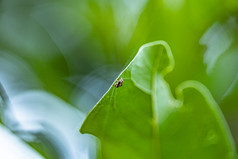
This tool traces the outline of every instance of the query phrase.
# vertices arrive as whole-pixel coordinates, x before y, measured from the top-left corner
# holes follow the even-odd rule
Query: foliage
[[[179,158],[184,159],[197,158],[195,159],[206,158],[208,159],[213,158],[219,159],[230,158],[236,158],[236,153],[234,143],[221,111],[207,89],[199,83],[194,81],[187,81],[180,85],[177,90],[177,99],[173,98],[168,83],[164,80],[164,76],[172,70],[174,62],[169,45],[162,41],[157,41],[143,46],[136,56],[118,78],[123,78],[123,86],[117,88],[112,86],[88,116],[81,129],[81,133],[90,133],[100,138],[102,147],[102,158],[110,158],[121,159],[119,158],[132,159],[157,158],[168,159]]]
[[[97,158],[97,154],[101,154],[98,140],[90,135],[77,133],[88,113],[110,87],[109,93],[113,90],[120,92],[128,87],[134,87],[143,94],[142,101],[145,94],[151,102],[151,82],[144,81],[153,81],[151,69],[141,68],[140,63],[146,63],[142,61],[130,67],[140,71],[133,72],[126,69],[122,75],[126,72],[131,72],[131,79],[124,79],[123,86],[116,89],[110,86],[115,78],[133,58],[140,47],[149,42],[160,40],[166,41],[172,50],[176,67],[163,72],[158,72],[167,88],[167,97],[174,101],[171,112],[160,113],[158,117],[166,118],[166,114],[171,114],[168,122],[185,122],[185,117],[189,123],[185,124],[188,128],[193,126],[208,135],[208,140],[224,142],[228,152],[235,152],[231,137],[238,148],[238,131],[237,127],[238,115],[238,105],[237,101],[238,91],[238,26],[237,22],[238,14],[238,2],[234,0],[134,0],[79,0],[0,0],[0,82],[3,87],[0,92],[1,96],[0,103],[1,120],[0,129],[1,150],[5,152],[0,154],[0,158],[12,158],[1,154],[21,156],[25,159],[37,158],[65,158],[69,159],[88,158],[92,159]],[[188,114],[179,109],[183,107],[189,92],[201,97],[202,107],[197,112],[204,111],[211,115],[192,113],[196,120],[192,121]],[[132,115],[125,115],[134,110],[136,112],[142,109],[125,111],[131,107],[121,110],[129,121],[138,121],[134,128],[141,129],[142,118],[131,119]],[[217,140],[214,131],[208,132],[209,128],[191,123],[199,123],[204,124],[207,117],[213,123],[211,128],[216,128],[221,140]],[[98,106],[88,116],[82,131],[92,123],[88,121]],[[171,149],[174,154],[183,146],[173,145]],[[148,119],[152,118],[152,105],[148,104],[151,111],[145,110],[145,114],[149,114]],[[184,86],[190,86],[176,96],[176,90]],[[11,139],[3,134],[7,134],[16,139],[8,148]],[[213,100],[220,106],[220,112],[216,104],[206,103]],[[196,81],[203,83],[204,87],[196,82],[184,82],[189,80]],[[159,67],[163,68],[169,64],[165,62],[163,66],[159,61]],[[179,98],[179,94],[184,95],[185,101]],[[144,131],[150,131],[149,123]],[[156,64],[148,62],[150,68]],[[100,126],[95,123],[95,130]],[[108,154],[109,150],[101,150]],[[164,127],[164,130],[170,129],[170,127]],[[141,54],[147,58],[148,54]],[[105,104],[104,109],[110,106]],[[142,114],[134,114],[136,117]],[[171,128],[177,129],[170,124]],[[186,135],[187,139],[192,136]],[[101,100],[105,100],[106,95]],[[193,110],[183,110],[195,112]],[[182,113],[184,118],[180,117]],[[94,122],[100,122],[102,119]]]

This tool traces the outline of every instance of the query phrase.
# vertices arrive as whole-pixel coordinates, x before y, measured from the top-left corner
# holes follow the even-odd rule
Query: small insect
[[[123,84],[123,79],[121,77],[119,80],[118,79],[114,85],[116,88],[121,87]]]

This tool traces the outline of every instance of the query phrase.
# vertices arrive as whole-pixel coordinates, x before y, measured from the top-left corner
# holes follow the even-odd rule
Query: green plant
[[[108,91],[97,104],[87,117],[81,128],[81,132],[93,134],[99,138],[101,142],[102,159],[143,159],[147,158],[156,159],[202,159],[226,159],[232,159],[237,158],[236,153],[235,146],[230,132],[222,113],[207,88],[198,82],[194,81],[186,81],[178,86],[176,92],[176,98],[173,97],[169,85],[164,78],[174,68],[174,60],[168,44],[162,41],[157,41],[143,45],[135,57],[119,76],[118,79],[123,79],[123,85],[119,87],[112,85]]]
[[[114,159],[128,153],[127,158],[144,153],[144,158],[170,155],[174,158],[184,158],[180,156],[173,157],[183,150],[187,153],[197,153],[202,150],[196,157],[205,158],[208,154],[215,155],[211,159],[222,158],[227,152],[229,157],[235,156],[238,146],[238,104],[237,100],[238,94],[238,0],[142,0],[48,0],[0,0],[0,83],[3,87],[0,91],[0,158],[27,159],[80,159],[88,158],[92,159],[109,157]],[[114,98],[118,101],[122,100],[126,101],[115,109],[111,105]],[[135,55],[136,57],[117,79],[119,74]],[[97,146],[96,136],[100,138],[102,146]],[[153,135],[158,140],[152,140],[151,134],[156,134],[157,130],[160,135]],[[156,92],[156,84],[164,88]],[[82,127],[82,132],[96,135],[82,134],[77,131]],[[122,150],[127,143],[123,142],[129,142],[128,150]],[[157,40],[164,40],[165,42],[146,43]],[[167,42],[171,48],[173,53],[172,57],[168,48]],[[145,44],[145,46],[136,56],[138,49]],[[161,98],[164,99],[155,102],[158,106],[151,102]],[[173,68],[173,57],[177,67]],[[108,93],[101,98],[110,86]],[[142,140],[141,133],[147,138]],[[171,107],[162,107],[169,103]],[[99,104],[92,110],[98,100]],[[106,102],[110,96],[112,101]],[[154,128],[160,123],[158,130]],[[121,126],[115,126],[118,121]],[[119,142],[125,144],[119,146]],[[162,54],[160,49],[165,50]],[[97,119],[93,120],[94,114]],[[114,140],[109,141],[111,136]],[[185,142],[190,144],[186,147]],[[88,114],[86,121],[82,124]]]

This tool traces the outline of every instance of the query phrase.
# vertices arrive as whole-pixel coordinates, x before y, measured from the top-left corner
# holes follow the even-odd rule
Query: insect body
[[[118,79],[114,85],[116,88],[121,87],[123,84],[123,79],[121,77],[119,80]]]

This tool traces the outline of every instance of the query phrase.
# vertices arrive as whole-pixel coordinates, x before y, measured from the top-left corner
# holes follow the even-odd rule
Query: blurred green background
[[[222,110],[229,125],[237,146],[238,142],[238,23],[238,0],[132,0],[40,0],[0,0],[0,79],[1,87],[0,110],[1,114],[0,135],[0,158],[17,159],[38,158],[79,159],[77,158],[90,159],[97,158],[98,140],[89,135],[81,135],[78,131],[86,115],[107,90],[119,73],[130,61],[135,55],[141,45],[156,40],[164,40],[170,45],[175,59],[175,69],[166,78],[172,90],[180,83],[186,80],[196,80],[202,82],[210,91]]]

